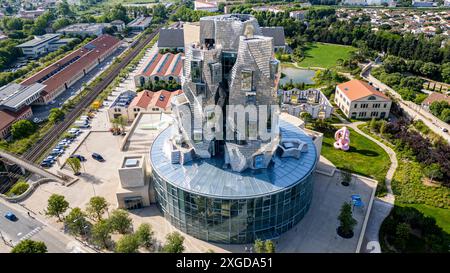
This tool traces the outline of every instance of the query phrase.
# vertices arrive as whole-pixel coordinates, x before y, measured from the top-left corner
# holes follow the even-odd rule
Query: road
[[[370,68],[362,75],[367,81],[371,82],[382,90],[386,91],[398,100],[399,106],[414,120],[422,120],[426,126],[430,128],[433,132],[442,137],[448,142],[450,142],[450,125],[438,119],[419,106],[412,102],[404,101],[401,97],[396,91],[380,81],[371,75],[370,72]],[[448,132],[443,132],[441,128],[447,128]]]
[[[86,248],[77,241],[54,228],[45,224],[38,219],[38,216],[31,212],[29,217],[25,209],[16,204],[9,204],[0,199],[0,231],[6,241],[10,244],[16,244],[22,240],[29,239],[37,241],[43,241],[47,247],[49,253],[72,253],[83,252],[81,253],[94,252],[91,250]],[[13,222],[5,218],[4,216],[8,212],[12,212],[17,216],[18,220]]]

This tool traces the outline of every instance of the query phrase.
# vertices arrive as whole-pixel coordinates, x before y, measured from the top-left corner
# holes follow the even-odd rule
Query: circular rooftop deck
[[[317,152],[312,139],[299,128],[288,122],[280,119],[280,130],[282,138],[295,138],[307,143],[307,151],[301,153],[300,159],[292,158],[282,158],[278,156],[273,157],[274,164],[270,168],[255,170],[248,169],[242,173],[234,172],[230,169],[223,169],[223,160],[214,158],[206,159],[197,159],[185,165],[175,164],[171,164],[169,159],[166,158],[163,152],[163,144],[170,136],[171,131],[170,127],[161,132],[154,141],[150,151],[150,162],[153,170],[167,182],[186,191],[209,197],[235,199],[263,196],[273,194],[295,185],[308,177],[315,168],[317,156]]]

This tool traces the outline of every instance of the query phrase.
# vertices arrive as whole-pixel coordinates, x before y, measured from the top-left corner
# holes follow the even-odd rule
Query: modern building
[[[151,24],[152,18],[153,17],[146,17],[142,16],[136,18],[129,23],[128,22],[127,27],[131,29],[133,31],[143,31]]]
[[[149,59],[148,63],[136,74],[134,78],[136,87],[144,87],[145,83],[151,82],[164,81],[168,82],[173,81],[179,83],[181,82],[181,78],[183,71],[183,53],[172,54],[172,53],[161,54],[156,51]]]
[[[14,83],[11,83],[0,88],[0,138],[7,138],[10,134],[10,130],[13,123],[19,120],[31,118],[32,112],[30,105],[40,98],[42,92],[45,86],[39,83],[34,84],[29,86],[25,86]]]
[[[164,90],[156,91],[152,91],[144,90],[146,91],[139,92],[129,105],[128,108],[128,117],[129,121],[133,121],[137,117],[140,112],[155,113],[166,113],[168,114],[172,112],[172,106],[170,102],[172,98],[182,93],[182,90],[170,91]]]
[[[128,155],[123,157],[121,164],[118,169],[120,181],[116,194],[119,208],[128,209],[138,209],[150,205],[149,178],[146,172],[146,164],[145,157],[141,155]]]
[[[159,33],[158,44],[157,43],[158,49],[167,49],[179,51],[183,51],[184,49],[184,33],[183,28],[162,28]]]
[[[319,118],[324,119],[329,118],[333,112],[333,107],[324,94],[320,90],[316,89],[300,90],[295,88],[290,90],[281,90],[282,107],[282,111],[286,112],[294,116],[299,117],[301,113],[308,113],[315,119]]]
[[[126,26],[124,22],[121,20],[115,20],[111,22],[110,23],[111,26],[116,28],[118,32],[119,31],[120,32],[124,30]]]
[[[22,82],[20,84],[28,86],[37,83],[42,83],[45,87],[41,94],[41,98],[34,103],[46,104],[54,99],[71,86],[114,52],[120,45],[120,40],[110,35],[103,35],[93,40],[84,46],[72,52],[59,60],[36,73]]]
[[[274,48],[275,51],[282,50],[286,50],[286,44],[284,32],[284,28],[282,27],[261,27],[262,35],[273,38]]]
[[[116,98],[111,104],[108,109],[109,120],[111,121],[121,116],[126,120],[132,120],[128,115],[128,107],[133,100],[136,96],[136,92],[130,90],[122,92],[119,96],[116,97]]]
[[[216,12],[219,10],[217,1],[203,0],[197,0],[195,1],[194,2],[194,10],[198,10],[212,12]]]
[[[77,24],[73,24],[65,27],[56,31],[56,32],[64,35],[81,36],[85,37],[86,36],[100,36],[104,33],[104,29],[110,26],[110,24],[104,23],[81,23]]]
[[[355,79],[350,81],[337,85],[334,100],[337,105],[348,118],[357,119],[388,118],[392,102],[387,96],[372,85],[366,82]]]
[[[221,243],[253,243],[255,239],[275,238],[298,223],[308,211],[312,197],[312,176],[319,154],[312,138],[296,125],[280,117],[277,101],[277,93],[280,76],[279,62],[273,56],[273,38],[263,36],[256,19],[250,15],[238,14],[219,15],[200,18],[200,44],[186,46],[182,85],[183,93],[171,99],[174,122],[156,137],[150,151],[150,160],[157,203],[166,218],[173,226],[190,235],[203,240]],[[238,122],[244,122],[244,127],[239,126]],[[241,108],[231,110],[239,104]],[[227,114],[222,118],[223,109]]]
[[[45,34],[41,36],[35,36],[34,39],[18,45],[16,47],[21,49],[23,55],[27,57],[36,58],[40,56],[45,55],[50,52],[54,51],[72,41],[74,39],[60,39],[61,34]]]

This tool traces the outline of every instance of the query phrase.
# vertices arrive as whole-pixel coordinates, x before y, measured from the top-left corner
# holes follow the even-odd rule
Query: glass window
[[[254,72],[245,70],[241,72],[241,89],[245,91],[251,91],[252,89],[252,79],[253,73]]]
[[[192,60],[191,63],[191,76],[192,82],[197,83],[201,83],[202,81],[202,61],[196,60]]]

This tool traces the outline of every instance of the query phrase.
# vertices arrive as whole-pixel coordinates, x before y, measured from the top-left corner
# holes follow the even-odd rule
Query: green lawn
[[[350,171],[364,176],[371,177],[377,180],[381,183],[384,183],[384,179],[391,162],[387,153],[383,149],[373,142],[354,131],[355,130],[350,129],[350,148],[347,152],[335,149],[333,145],[335,141],[334,136],[334,132],[325,132],[323,141],[321,154],[335,165],[338,169],[346,169]]]
[[[449,209],[445,209],[433,207],[428,205],[420,204],[399,204],[397,205],[414,207],[425,215],[433,218],[436,220],[436,224],[444,230],[445,232],[450,234],[450,211]]]
[[[310,43],[305,53],[305,58],[297,64],[302,67],[318,67],[329,68],[335,66],[338,59],[345,59],[349,58],[351,52],[356,50],[356,48],[350,46],[346,46],[334,44],[318,43]]]

